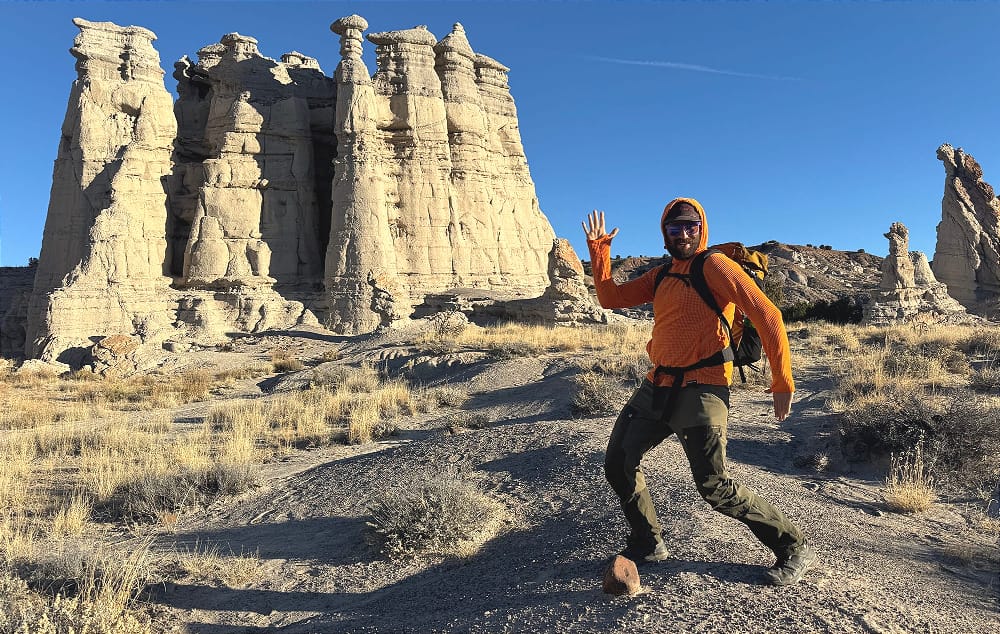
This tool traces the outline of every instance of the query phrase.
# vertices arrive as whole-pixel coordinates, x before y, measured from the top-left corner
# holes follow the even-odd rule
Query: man
[[[704,210],[694,198],[677,198],[666,205],[660,221],[666,247],[672,258],[668,275],[657,285],[658,267],[633,280],[617,285],[610,274],[610,244],[619,229],[607,234],[603,212],[592,211],[583,227],[588,240],[597,297],[604,308],[629,307],[653,302],[654,324],[647,350],[654,367],[621,412],[612,430],[605,458],[605,475],[620,500],[630,531],[623,555],[640,564],[664,560],[669,555],[640,464],[644,454],[672,434],[676,434],[688,459],[697,489],[714,510],[743,522],[762,543],[773,551],[777,561],[765,574],[765,581],[780,586],[798,582],[817,557],[799,529],[781,511],[730,477],[725,466],[726,431],[733,366],[721,352],[729,345],[728,330],[687,279],[695,256],[706,249],[708,233]],[[709,254],[704,262],[703,277],[730,325],[737,306],[749,317],[759,332],[772,369],[772,391],[775,417],[781,422],[789,415],[794,388],[788,342],[780,312],[737,263],[719,253]]]

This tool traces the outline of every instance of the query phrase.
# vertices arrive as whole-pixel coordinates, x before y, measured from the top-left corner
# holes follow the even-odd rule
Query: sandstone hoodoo
[[[961,149],[945,144],[938,148],[937,157],[944,164],[946,175],[942,206],[942,219],[937,228],[937,240],[932,267],[937,279],[947,285],[949,294],[971,311],[991,316],[997,315],[1000,296],[1000,200],[996,197],[992,186],[983,179],[983,171],[977,161]]]
[[[925,255],[919,251],[908,251],[909,231],[903,223],[896,222],[891,225],[888,233],[884,234],[889,241],[889,254],[881,263],[882,276],[878,289],[872,292],[870,301],[864,308],[863,323],[882,325],[909,320],[918,317],[929,320],[960,319],[967,316],[965,308],[948,294],[948,287],[936,279]]]
[[[294,50],[274,60],[261,54],[256,38],[232,32],[174,64],[178,101],[168,92],[151,30],[75,20],[80,32],[71,51],[79,61],[56,163],[40,262],[26,315],[25,356],[79,363],[102,336],[135,336],[146,347],[183,339],[210,343],[232,331],[254,331],[318,322],[341,334],[365,333],[429,310],[438,298],[460,288],[487,294],[490,315],[529,316],[564,321],[602,321],[605,315],[582,293],[582,270],[573,251],[560,244],[539,206],[523,149],[506,66],[473,50],[461,24],[440,41],[425,27],[368,34],[378,64],[373,76],[362,59],[367,21],[353,14],[330,25],[340,42],[340,61],[332,78],[325,75],[316,59]]]

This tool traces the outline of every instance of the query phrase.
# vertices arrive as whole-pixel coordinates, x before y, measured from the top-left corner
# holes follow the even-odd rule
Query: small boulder
[[[640,581],[637,566],[632,560],[617,554],[611,561],[604,572],[603,583],[603,592],[617,596],[636,594],[640,587]]]

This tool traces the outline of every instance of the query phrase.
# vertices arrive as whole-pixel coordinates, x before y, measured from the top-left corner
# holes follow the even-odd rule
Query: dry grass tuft
[[[177,564],[182,571],[196,580],[221,585],[232,588],[244,588],[260,580],[265,575],[265,566],[257,551],[234,554],[231,550],[228,555],[222,554],[218,545],[203,547],[196,543],[192,550],[181,553],[177,558]]]
[[[62,504],[52,519],[52,534],[57,537],[68,536],[80,536],[86,528],[91,518],[92,510],[92,502],[86,495],[78,492]]]
[[[271,361],[274,372],[288,372],[301,370],[305,367],[302,361],[292,356],[288,350],[279,349],[271,353]]]
[[[884,496],[887,506],[894,511],[905,513],[914,513],[926,511],[932,504],[935,498],[935,482],[929,467],[924,461],[922,449],[919,444],[912,453],[892,456],[890,471],[886,481]]]
[[[535,355],[550,352],[571,352],[601,350],[613,355],[634,354],[636,350],[643,350],[649,337],[649,324],[637,324],[588,327],[572,327],[532,325],[509,323],[488,327],[469,325],[460,329],[428,332],[417,339],[416,344],[438,353],[455,351],[461,349],[480,349],[500,358]]]

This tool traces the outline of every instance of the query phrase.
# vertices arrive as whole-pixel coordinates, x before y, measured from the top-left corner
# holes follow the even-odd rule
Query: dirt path
[[[241,498],[227,501],[188,521],[180,534],[160,539],[159,548],[218,543],[224,552],[258,552],[267,569],[265,577],[246,590],[193,584],[169,584],[154,593],[153,600],[177,624],[166,631],[212,634],[227,632],[791,632],[994,632],[998,624],[997,571],[980,561],[962,564],[954,555],[969,545],[990,549],[997,539],[970,531],[959,507],[941,503],[918,518],[882,511],[878,482],[834,470],[823,473],[793,466],[800,455],[822,451],[831,442],[832,420],[822,407],[828,379],[819,371],[802,370],[793,417],[780,425],[770,417],[770,399],[758,391],[734,390],[729,449],[733,475],[777,504],[803,527],[820,552],[821,564],[796,586],[781,589],[760,585],[760,575],[772,558],[743,526],[711,511],[695,492],[682,451],[672,438],[648,455],[646,475],[669,539],[670,560],[641,570],[643,590],[633,597],[611,598],[600,591],[600,575],[608,557],[620,548],[624,530],[617,503],[604,479],[602,459],[612,418],[574,419],[569,410],[572,368],[565,360],[542,358],[489,363],[456,378],[479,392],[467,406],[489,410],[493,427],[452,435],[431,428],[365,449],[341,447],[299,455],[293,465],[277,465],[263,487]],[[507,530],[468,560],[438,559],[402,564],[383,559],[364,538],[368,503],[383,490],[405,485],[426,469],[457,471],[479,479],[514,512]]]

